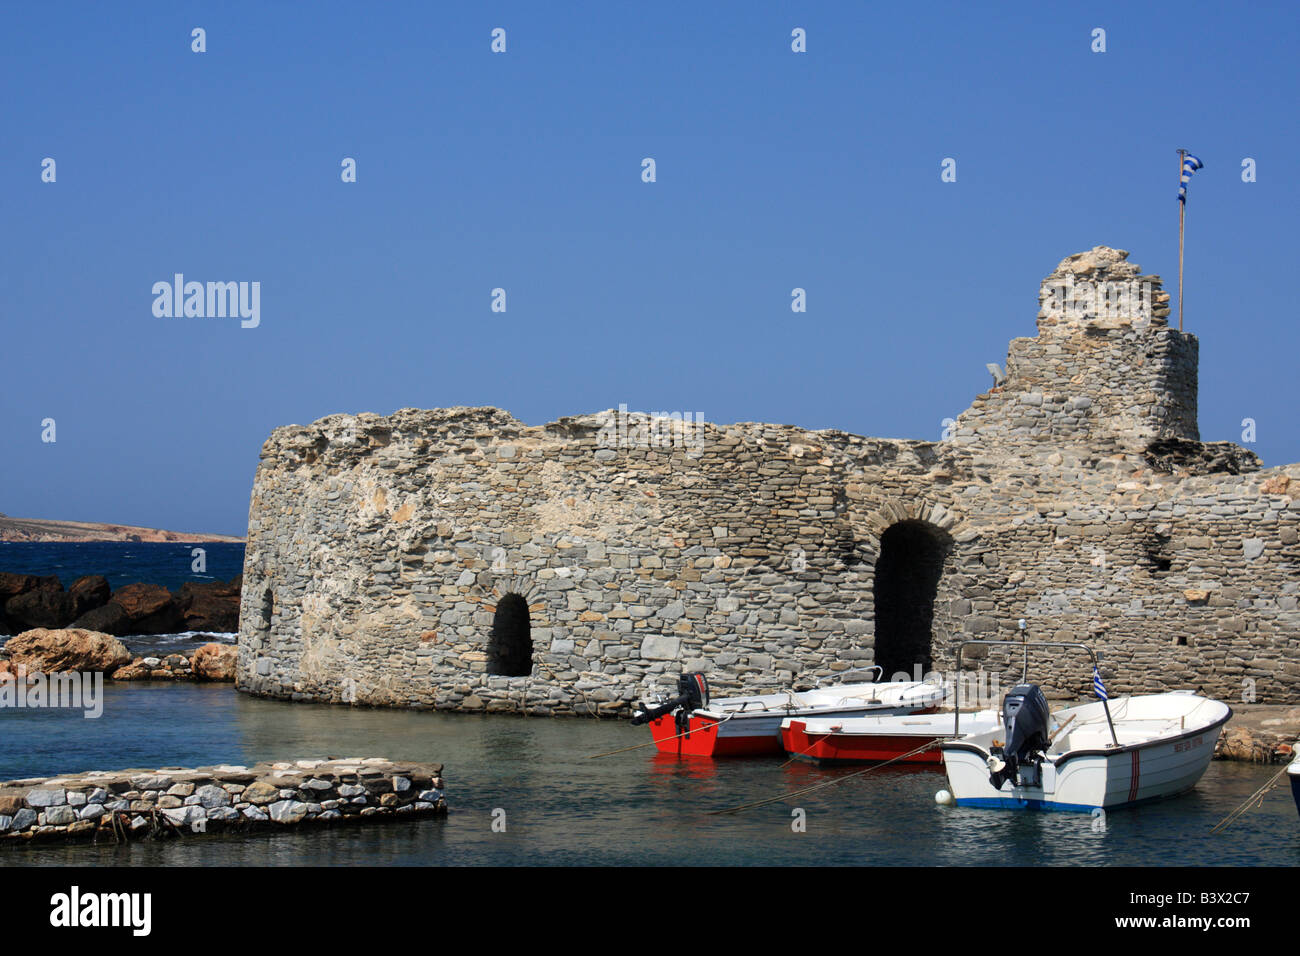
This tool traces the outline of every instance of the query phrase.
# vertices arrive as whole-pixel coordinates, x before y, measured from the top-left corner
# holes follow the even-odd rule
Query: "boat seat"
[[[1103,721],[1099,723],[1090,722],[1070,729],[1066,736],[1056,739],[1049,753],[1058,754],[1073,750],[1097,750],[1113,748],[1113,741],[1109,727]],[[1121,746],[1149,741],[1155,737],[1171,735],[1179,731],[1179,724],[1163,718],[1157,720],[1125,721],[1115,727],[1115,737]],[[1127,726],[1135,723],[1144,724],[1141,728]],[[1151,724],[1164,725],[1154,729]]]

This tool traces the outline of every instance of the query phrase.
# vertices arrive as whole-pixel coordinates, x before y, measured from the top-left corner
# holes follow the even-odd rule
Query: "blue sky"
[[[708,422],[769,421],[930,440],[989,383],[985,362],[1004,362],[1009,339],[1033,334],[1037,284],[1064,256],[1102,243],[1123,248],[1173,290],[1177,275],[1177,146],[1201,156],[1188,203],[1186,328],[1200,337],[1202,438],[1240,441],[1243,417],[1257,420],[1256,452],[1270,465],[1300,460],[1296,399],[1297,70],[1300,20],[1297,4],[1000,4],[732,3],[578,4],[70,4],[9,6],[0,16],[0,317],[0,512],[242,534],[259,447],[274,427],[343,412],[496,404],[532,424],[611,407],[701,412]],[[194,280],[261,282],[261,326],[244,330],[236,319],[155,318],[151,286],[179,272]],[[790,312],[791,288],[807,289],[808,313]],[[340,182],[342,158],[357,160],[357,183]],[[957,183],[939,181],[944,157],[957,159]],[[793,28],[806,29],[808,53],[790,51]],[[507,53],[489,51],[494,27],[506,29]],[[641,182],[642,158],[656,159],[657,183]],[[506,289],[507,312],[491,312],[491,289]],[[1256,160],[1258,182],[1241,182],[1242,158]],[[206,29],[207,52],[191,52],[192,28]],[[43,158],[56,159],[57,182],[41,182]],[[1095,27],[1106,29],[1106,53],[1090,51]],[[56,420],[57,442],[40,441],[44,418]]]

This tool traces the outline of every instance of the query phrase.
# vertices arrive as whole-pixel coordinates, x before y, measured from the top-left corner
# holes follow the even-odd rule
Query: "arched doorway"
[[[903,520],[892,525],[880,535],[880,552],[876,563],[874,585],[875,627],[875,663],[883,668],[885,681],[900,671],[913,676],[919,664],[921,675],[930,670],[932,657],[931,641],[935,598],[944,563],[952,547],[952,538],[940,528],[922,520]]]
[[[532,647],[529,612],[525,599],[517,593],[508,593],[497,604],[488,645],[488,674],[502,676],[530,676],[532,668]]]

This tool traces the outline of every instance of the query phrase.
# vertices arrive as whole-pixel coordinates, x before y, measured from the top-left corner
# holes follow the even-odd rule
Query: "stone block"
[[[641,643],[640,653],[641,659],[652,660],[677,660],[680,655],[681,638],[675,636],[655,635],[645,636]]]

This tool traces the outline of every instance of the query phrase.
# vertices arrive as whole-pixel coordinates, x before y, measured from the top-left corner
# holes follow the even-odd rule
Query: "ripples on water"
[[[303,864],[596,865],[725,864],[878,865],[1296,865],[1300,860],[1300,830],[1291,796],[1283,787],[1222,836],[1210,836],[1209,829],[1278,769],[1215,761],[1194,793],[1134,810],[1111,812],[1105,832],[1094,832],[1088,815],[986,811],[938,807],[932,795],[946,783],[940,770],[893,766],[814,794],[735,815],[711,816],[705,812],[763,798],[851,772],[765,758],[712,761],[659,756],[650,747],[594,761],[585,756],[645,742],[647,732],[623,721],[460,715],[295,704],[249,698],[226,685],[125,685],[106,686],[104,717],[92,721],[68,711],[0,711],[0,779],[81,771],[334,756],[378,756],[445,763],[451,815],[446,819],[357,828],[109,846],[75,846],[0,854],[0,865],[28,863],[299,865]],[[791,807],[806,809],[807,832],[791,831]],[[505,810],[506,833],[492,832],[493,809]]]
[[[200,582],[227,581],[242,571],[245,548],[243,543],[220,542],[194,543],[157,542],[0,542],[0,572],[22,573],[42,576],[57,575],[66,589],[78,578],[87,575],[103,575],[114,591],[128,584],[140,582],[159,585],[175,590],[187,581]],[[194,548],[203,548],[205,568],[202,572],[193,571]]]

